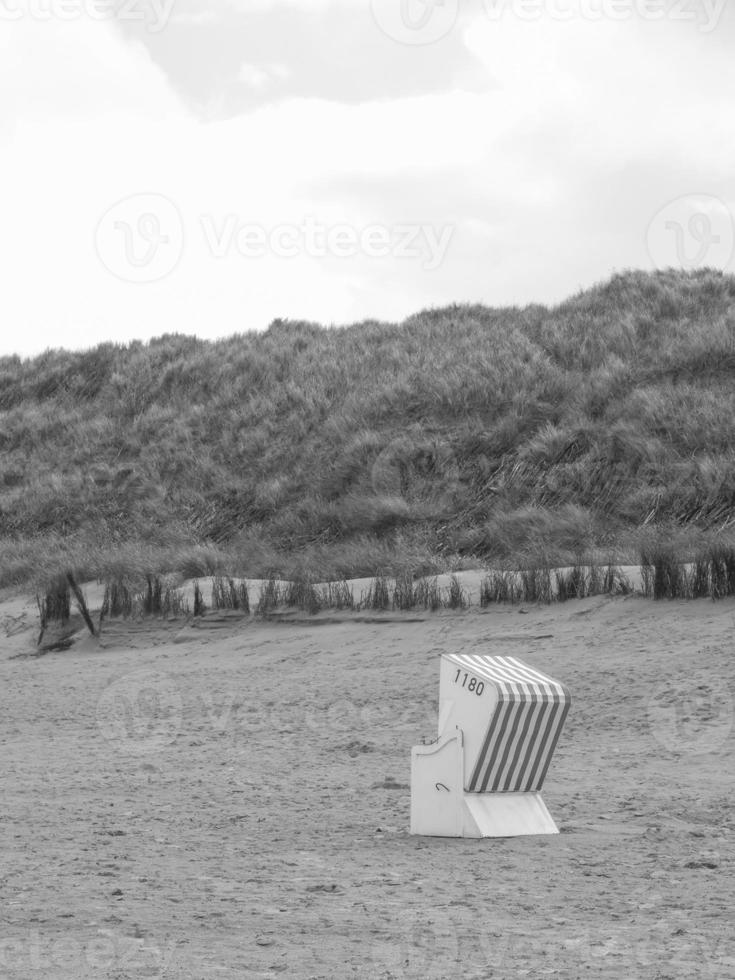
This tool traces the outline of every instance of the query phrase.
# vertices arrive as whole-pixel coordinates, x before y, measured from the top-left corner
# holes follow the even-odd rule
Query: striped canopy
[[[571,704],[571,695],[563,685],[513,657],[460,654],[448,654],[446,658],[495,686],[498,697],[479,753],[466,788],[470,792],[535,792],[541,789],[552,757]]]

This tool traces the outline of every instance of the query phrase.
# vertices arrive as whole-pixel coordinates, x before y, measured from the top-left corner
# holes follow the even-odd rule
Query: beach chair
[[[441,656],[438,739],[412,748],[411,783],[411,834],[453,837],[505,837],[559,832],[539,794],[571,704],[570,694],[563,685],[513,657],[466,654],[446,654]]]

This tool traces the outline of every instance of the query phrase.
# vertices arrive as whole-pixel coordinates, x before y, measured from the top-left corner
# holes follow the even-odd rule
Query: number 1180
[[[464,672],[464,677],[461,684],[462,687],[466,687],[467,690],[474,693],[479,696],[484,692],[484,682],[479,681],[475,678],[470,676],[467,672]],[[460,667],[457,671],[455,678],[455,684],[460,683],[460,677],[463,673]]]

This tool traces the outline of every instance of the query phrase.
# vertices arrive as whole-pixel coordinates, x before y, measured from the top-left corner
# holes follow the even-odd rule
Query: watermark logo
[[[178,688],[168,676],[156,671],[143,669],[129,674],[108,686],[101,696],[97,706],[97,721],[104,738],[126,752],[133,754],[147,754],[160,750],[174,740],[181,728],[182,712],[182,699]]]
[[[97,226],[95,238],[97,252],[103,264],[116,278],[133,283],[152,283],[165,278],[177,267],[183,253],[184,241],[184,224],[177,207],[172,201],[160,194],[136,194],[118,202],[106,212]]]
[[[324,224],[309,214],[300,221],[266,227],[232,213],[218,217],[212,214],[202,214],[199,219],[200,243],[211,258],[221,260],[234,257],[247,260],[311,258],[345,260],[362,258],[416,261],[424,271],[434,271],[443,265],[455,231],[454,225],[435,226],[430,224],[371,224],[359,226],[346,223]],[[177,206],[161,194],[135,194],[117,203],[106,212],[98,224],[95,237],[97,253],[107,270],[121,280],[134,283],[151,283],[162,279],[175,270],[183,254],[185,235],[184,223]]]
[[[450,33],[456,24],[459,11],[459,0],[371,0],[371,7],[374,20],[383,33],[392,39],[402,44],[415,46],[435,43]]]
[[[633,20],[657,22],[664,21],[695,24],[702,33],[710,33],[717,29],[728,0],[482,0],[486,16],[493,21],[509,18],[534,23],[544,20],[559,22],[578,20],[593,22],[628,22]]]
[[[511,19],[525,23],[586,21],[591,22],[666,22],[694,25],[701,33],[710,34],[719,27],[728,0],[482,0],[480,15],[493,22]],[[434,43],[448,35],[455,27],[459,17],[460,0],[371,0],[373,18],[382,32],[393,40],[405,45],[425,45]]]
[[[109,930],[99,928],[94,935],[78,938],[73,935],[51,938],[36,930],[23,934],[0,937],[0,976],[75,976],[80,977],[110,975],[161,978],[171,969],[176,951],[176,944],[171,942],[164,947],[148,939],[120,936]]]
[[[234,255],[247,259],[262,259],[268,256],[287,259],[299,257],[349,259],[361,256],[372,259],[392,258],[419,261],[425,270],[432,271],[438,268],[444,260],[454,232],[454,226],[435,227],[427,224],[383,225],[375,224],[359,227],[344,223],[327,226],[310,215],[298,223],[276,225],[271,228],[245,221],[236,214],[229,214],[218,220],[212,215],[201,215],[200,223],[205,242],[211,255],[218,260]]]
[[[651,733],[664,748],[672,752],[690,755],[698,755],[716,752],[722,748],[732,732],[734,717],[733,701],[728,688],[719,683],[684,680],[661,683],[649,699],[647,710]]]
[[[652,219],[647,229],[647,249],[652,260],[659,269],[674,267],[690,270],[707,267],[727,269],[735,253],[735,222],[732,212],[724,202],[716,197],[704,195],[689,195],[677,199],[665,205]]]
[[[416,910],[411,911],[399,910],[378,929],[374,930],[367,956],[372,976],[397,976],[435,980],[450,976],[482,976],[495,977],[508,976],[515,949],[515,937],[506,933],[489,931],[487,921],[482,921],[475,911],[468,909],[461,912],[452,910],[440,916],[425,915]]]
[[[301,698],[274,703],[255,699],[246,703],[238,697],[202,691],[196,704],[204,722],[203,728],[216,738],[220,747],[222,779],[229,784],[252,793],[268,794],[270,784],[257,762],[262,753],[259,747],[269,739],[292,739],[309,742],[324,740],[331,750],[353,758],[373,751],[372,738],[388,726],[399,737],[416,739],[436,728],[434,704],[410,701],[397,705],[388,701],[355,700],[347,696],[337,696],[332,699],[305,701]]]
[[[159,33],[165,28],[170,19],[176,0],[0,0],[0,21],[11,21],[30,20],[38,22],[59,21],[66,22],[87,19],[95,21],[114,21],[136,24],[142,26],[150,33]]]

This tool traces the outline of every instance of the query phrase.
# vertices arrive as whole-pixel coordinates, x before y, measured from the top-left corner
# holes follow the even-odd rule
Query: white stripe
[[[495,663],[492,668],[488,671],[488,675],[493,681],[503,683],[513,683],[522,685],[529,688],[528,682],[515,671],[506,668],[502,668]],[[473,665],[475,670],[480,670],[480,664]]]
[[[565,698],[563,688],[558,682],[514,658],[508,657],[489,657],[481,655],[463,654],[449,654],[448,658],[466,670],[470,670],[487,680],[506,683],[510,681],[523,684],[525,688],[540,690],[544,695],[557,696],[564,702]]]
[[[549,693],[549,691],[542,688],[536,680],[530,679],[512,664],[508,665],[504,663],[497,663],[493,665],[493,672],[496,677],[506,683],[511,682],[521,685],[529,692],[533,691],[540,694]]]
[[[510,666],[500,663],[498,658],[493,658],[493,663],[488,663],[488,658],[475,655],[476,659],[472,659],[472,655],[465,655],[464,659],[466,663],[476,670],[483,669],[490,678],[504,682],[513,681],[519,681],[526,682],[519,672],[514,669]]]
[[[530,667],[523,662],[513,658],[500,658],[498,659],[511,661],[516,669],[525,676],[532,680],[549,687],[563,695],[562,685],[557,682],[553,679]]]

